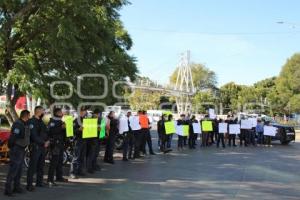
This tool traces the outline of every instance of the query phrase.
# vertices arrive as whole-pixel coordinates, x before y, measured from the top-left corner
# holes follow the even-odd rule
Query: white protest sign
[[[140,130],[141,128],[140,124],[139,123],[139,117],[137,116],[132,116],[131,118],[130,116],[129,123],[130,121],[130,126],[133,131]]]
[[[240,125],[238,124],[230,124],[229,127],[229,134],[240,134]]]
[[[228,131],[228,124],[226,123],[219,123],[219,133],[227,133]]]
[[[277,128],[272,126],[264,126],[264,135],[267,136],[276,136],[277,132]]]
[[[248,130],[252,129],[252,121],[247,119],[248,120],[241,120],[241,129],[248,129]]]
[[[256,127],[257,125],[257,118],[249,118],[249,119],[252,123],[252,127]]]
[[[184,130],[182,125],[177,125],[176,123],[176,133],[177,135],[184,136]]]
[[[193,128],[194,134],[201,134],[202,133],[201,128],[201,127],[200,123],[193,123]]]
[[[122,134],[129,131],[128,122],[128,118],[124,117],[122,117],[121,119],[120,117],[119,124],[119,133]]]

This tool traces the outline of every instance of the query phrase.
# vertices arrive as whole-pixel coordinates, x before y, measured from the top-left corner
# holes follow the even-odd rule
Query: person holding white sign
[[[139,123],[139,117],[137,116],[131,116],[129,119],[130,128],[131,128],[135,139],[134,148],[134,158],[138,158],[142,157],[140,155],[141,137],[141,127]]]
[[[272,126],[270,126],[270,122],[265,122],[264,131],[265,141],[266,145],[270,147],[271,146],[272,137],[276,136],[277,130],[278,129]]]
[[[224,149],[225,148],[224,135],[227,133],[228,129],[228,124],[223,122],[225,121],[221,119],[218,124],[218,129],[219,129],[218,133],[217,148],[219,148],[220,141],[222,141],[222,145]]]
[[[195,116],[193,115],[191,119],[190,120],[189,137],[189,142],[188,140],[189,145],[190,150],[191,149],[195,149],[196,147],[196,142],[198,134],[200,134],[201,130],[199,122],[197,121]]]
[[[251,121],[247,119],[243,116],[240,123],[241,125],[240,143],[240,146],[243,146],[243,143],[245,147],[247,147],[249,143],[250,130],[252,129],[252,121]]]
[[[132,159],[133,157],[133,151],[135,143],[134,135],[132,130],[130,126],[130,122],[129,120],[132,114],[131,111],[128,111],[127,114],[127,116],[122,119],[120,119],[120,132],[124,134],[123,154],[123,161],[128,161],[128,159]]]
[[[237,131],[238,130],[231,132],[230,130],[230,126],[236,124],[237,124],[237,119],[234,119],[233,116],[229,115],[227,116],[227,120],[225,121],[228,125],[228,131],[229,137],[228,141],[228,145],[230,148],[232,144],[233,147],[237,147],[236,142],[236,135],[241,132],[239,131],[241,130]]]
[[[177,126],[182,128],[181,132],[180,130],[181,133],[178,132],[177,135],[178,133],[178,150],[183,150],[184,144],[184,138],[183,134],[184,136],[183,132],[182,134],[183,128],[182,129],[183,125],[188,125],[185,119],[185,115],[183,114],[180,115],[181,118],[178,120],[177,121]]]

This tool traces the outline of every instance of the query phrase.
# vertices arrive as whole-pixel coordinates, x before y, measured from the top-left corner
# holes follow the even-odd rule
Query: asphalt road
[[[37,199],[42,200],[74,200],[91,199],[96,200],[100,199],[107,200],[145,200],[170,199],[174,200],[193,199],[220,199],[224,200],[241,199],[254,199],[287,200],[291,199],[300,200],[300,143],[298,142],[285,146],[274,144],[272,148],[266,147],[233,148],[219,149],[212,147],[206,149],[186,150],[180,152],[174,151],[170,154],[166,155],[159,154],[155,156],[146,156],[145,158],[125,163],[117,158],[116,165],[110,165],[102,164],[103,170],[99,173],[93,175],[88,178],[79,179],[67,184],[61,184],[59,187],[38,189],[36,192],[19,195],[14,199],[21,200],[33,200]],[[0,199],[8,199],[2,195],[6,171],[7,166],[0,166]],[[176,136],[173,145],[176,144]],[[119,157],[120,153],[115,156]]]

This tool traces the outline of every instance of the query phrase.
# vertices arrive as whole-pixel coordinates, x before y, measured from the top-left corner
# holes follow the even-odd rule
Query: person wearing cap
[[[48,184],[50,187],[53,186],[57,186],[57,185],[54,181],[54,174],[56,171],[56,180],[60,180],[63,182],[68,182],[66,181],[68,180],[63,178],[63,164],[59,161],[63,160],[64,148],[64,143],[66,134],[66,130],[64,122],[62,121],[63,113],[61,109],[59,108],[55,108],[53,114],[52,119],[51,117],[48,126],[48,134],[50,141],[50,156],[51,154],[50,164],[48,172]]]
[[[77,179],[78,176],[86,176],[83,172],[84,161],[86,156],[86,148],[87,142],[86,144],[86,139],[83,139],[82,135],[83,131],[83,119],[86,117],[87,113],[86,108],[82,107],[79,114],[78,118],[74,120],[74,145],[73,158],[71,163],[70,174],[70,178],[73,179]]]
[[[4,195],[9,196],[13,196],[13,193],[23,193],[24,191],[21,186],[21,180],[23,168],[23,164],[25,155],[25,151],[26,147],[30,144],[30,132],[29,127],[27,123],[30,117],[30,112],[27,110],[23,110],[20,115],[20,119],[13,123],[11,130],[11,134],[8,143],[9,148],[10,162],[6,180],[4,192]]]

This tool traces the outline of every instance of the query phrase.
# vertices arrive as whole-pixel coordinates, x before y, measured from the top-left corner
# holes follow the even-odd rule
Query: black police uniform
[[[50,119],[48,126],[49,133],[48,136],[50,140],[50,151],[51,157],[49,169],[48,174],[48,182],[54,182],[54,174],[56,170],[56,178],[57,180],[61,180],[63,179],[62,172],[62,167],[61,158],[63,157],[64,149],[65,129],[64,127],[63,129],[63,121],[59,118],[54,117]]]
[[[119,132],[118,127],[119,124],[117,119],[110,118],[110,124],[109,135],[107,141],[105,154],[104,161],[110,163],[114,163],[113,155],[114,151],[114,145],[116,137],[116,136],[118,133]]]
[[[133,157],[133,151],[135,143],[135,140],[133,132],[130,126],[130,122],[128,117],[127,121],[128,119],[128,132],[126,132],[124,133],[124,137],[123,154],[123,160],[132,159]]]
[[[193,124],[194,123],[198,123],[198,121],[194,119],[195,120],[190,120],[189,129],[189,148],[191,149],[195,149],[196,142],[197,138],[197,134],[194,133]]]
[[[232,144],[234,148],[235,146],[236,148],[236,134],[230,134],[229,130],[229,126],[232,124],[236,124],[237,122],[237,120],[236,120],[229,119],[225,121],[228,125],[228,132],[229,134],[228,145],[230,148]]]
[[[84,162],[86,155],[86,145],[87,145],[86,141],[87,140],[82,138],[82,130],[80,130],[81,127],[78,121],[78,119],[75,119],[74,122],[74,134],[75,132],[74,139],[74,146],[73,159],[71,164],[70,173],[72,175],[83,175],[83,171],[82,171],[84,166]],[[83,123],[83,118],[81,118],[81,123]]]
[[[178,135],[178,145],[177,143],[178,149],[183,149],[184,145],[184,140],[186,139],[183,139],[187,136],[184,136]],[[189,125],[187,121],[180,119],[177,121],[177,124],[178,126],[183,125]]]
[[[12,126],[10,140],[9,138],[9,143],[10,153],[9,151],[10,159],[10,165],[9,170],[7,176],[5,187],[5,194],[10,195],[13,191],[12,185],[14,182],[14,191],[19,192],[17,191],[21,191],[21,187],[20,180],[22,175],[22,171],[25,153],[25,148],[29,145],[30,141],[30,132],[28,124],[21,120],[17,120]]]
[[[220,133],[219,130],[219,123],[222,123],[221,119],[218,123],[218,121],[215,121],[216,125],[215,123],[215,131],[217,134],[216,133],[217,139],[217,147],[218,149],[221,141],[222,143],[222,147],[225,148],[225,133]]]
[[[97,161],[100,153],[101,147],[100,131],[98,131],[98,137],[96,138],[94,138],[95,146],[94,152],[94,156],[92,160],[92,165],[91,167],[93,171],[100,171],[101,169],[101,168]],[[100,128],[101,125],[102,117],[98,118],[98,124]]]
[[[97,145],[99,139],[98,138],[100,137],[95,137],[97,138],[90,138],[86,140],[87,144],[86,159],[87,157],[86,165],[87,163],[87,169],[88,173],[94,173],[95,169],[94,164],[96,155],[97,147],[98,143]]]
[[[43,186],[43,182],[44,168],[45,162],[46,148],[44,147],[45,143],[48,139],[47,138],[47,128],[45,124],[42,119],[38,119],[34,117],[29,120],[30,134],[30,142],[31,140],[30,149],[30,159],[29,166],[27,174],[27,188],[32,187],[33,183],[33,178],[35,173],[37,174],[36,181],[36,186],[41,187]]]
[[[160,137],[160,149],[163,153],[166,149],[167,137],[165,129],[165,121],[166,120],[162,119],[158,121],[157,126],[157,130],[158,134]]]

